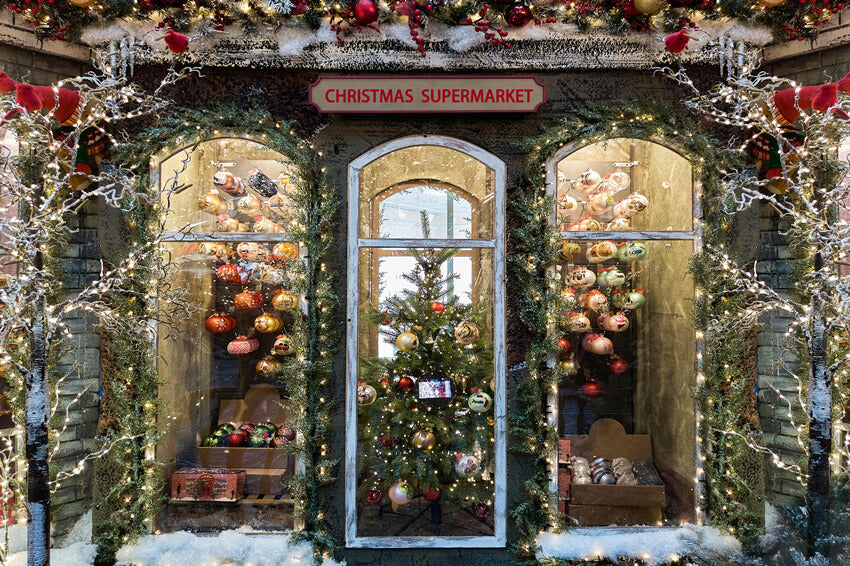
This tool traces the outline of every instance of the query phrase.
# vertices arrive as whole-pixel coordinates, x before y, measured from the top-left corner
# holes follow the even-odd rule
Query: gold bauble
[[[476,341],[479,337],[479,330],[476,325],[468,321],[462,321],[455,329],[455,336],[458,342],[465,344],[470,344]]]
[[[86,8],[91,6],[95,4],[95,0],[68,0],[68,2],[75,6],[82,8]]]
[[[377,398],[377,392],[375,388],[371,385],[367,384],[359,384],[357,390],[357,401],[359,405],[369,405],[373,403]]]
[[[419,346],[419,338],[413,333],[408,331],[400,334],[398,336],[395,343],[398,349],[404,352],[411,352]]]
[[[272,258],[276,260],[290,261],[298,258],[298,246],[288,242],[282,242],[275,245],[272,250]]]
[[[650,16],[658,13],[663,8],[665,4],[664,0],[634,0],[634,6],[636,10],[642,14]]]
[[[427,451],[432,449],[436,444],[436,436],[429,430],[419,430],[412,436],[411,442],[414,447],[420,450]]]
[[[571,260],[577,256],[581,253],[581,246],[575,242],[571,242],[565,241],[561,243],[561,247],[559,255],[562,260]]]
[[[773,8],[784,4],[787,0],[758,0],[758,3],[767,8]]]
[[[772,178],[767,181],[766,186],[771,193],[780,195],[784,194],[789,190],[790,184],[788,179],[780,176]]]
[[[259,332],[264,333],[268,333],[277,332],[283,328],[283,321],[276,313],[264,313],[257,317],[254,322],[255,329]]]
[[[287,291],[281,290],[276,293],[271,302],[273,307],[277,310],[283,311],[297,308],[298,302],[297,296],[291,294]]]
[[[258,374],[263,377],[272,377],[280,367],[283,364],[272,356],[264,356],[256,365],[255,369]]]

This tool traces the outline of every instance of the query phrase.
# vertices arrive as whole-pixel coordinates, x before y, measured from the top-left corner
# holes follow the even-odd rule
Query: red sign
[[[321,76],[310,87],[310,101],[321,113],[376,113],[533,112],[545,101],[545,86],[530,76]]]

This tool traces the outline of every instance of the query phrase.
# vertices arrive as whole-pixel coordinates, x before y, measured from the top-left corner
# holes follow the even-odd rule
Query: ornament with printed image
[[[281,289],[276,291],[271,303],[274,309],[281,311],[296,309],[298,305],[298,297],[290,293],[286,290]]]
[[[488,411],[492,406],[493,402],[491,396],[477,387],[472,387],[468,401],[468,405],[471,410],[477,413],[482,413]]]
[[[242,242],[237,245],[236,251],[238,256],[243,259],[256,262],[268,261],[270,257],[270,252],[266,246],[257,242]]]
[[[632,262],[641,260],[645,258],[648,252],[647,245],[642,242],[622,242],[618,244],[617,259],[623,262]]]
[[[419,339],[413,332],[405,331],[397,336],[395,343],[396,347],[403,352],[409,353],[419,347]]]
[[[606,223],[605,230],[608,231],[626,231],[631,230],[633,226],[631,220],[628,218],[615,218],[607,224]]]
[[[377,398],[377,391],[373,386],[364,382],[359,382],[357,389],[357,403],[360,405],[371,405]]]
[[[256,233],[282,233],[286,230],[281,225],[271,220],[267,217],[263,215],[257,215],[253,217],[253,223],[252,230]]]
[[[250,310],[260,308],[263,306],[264,302],[263,298],[260,294],[249,291],[244,291],[237,294],[234,298],[234,304],[238,309],[245,310]]]
[[[567,183],[568,179],[565,173],[559,168],[558,167],[556,176],[557,178],[557,182],[559,187]]]
[[[479,459],[473,455],[461,453],[457,453],[455,456],[455,470],[460,477],[467,478],[474,476],[480,471],[481,467]]]
[[[273,353],[276,355],[282,355],[286,356],[295,354],[295,348],[290,337],[285,334],[281,334],[276,337],[273,346]]]
[[[583,333],[591,330],[591,324],[589,318],[581,312],[569,312],[565,324],[566,328],[569,332],[578,333]]]
[[[248,186],[259,194],[264,197],[271,197],[277,194],[277,188],[273,181],[266,175],[256,168],[250,170],[246,180]]]
[[[210,332],[216,334],[224,333],[232,331],[237,328],[237,319],[228,313],[214,313],[208,317],[205,323],[205,328]]]
[[[242,335],[238,336],[227,345],[227,349],[228,353],[234,356],[242,356],[255,351],[259,348],[259,342],[257,338]]]
[[[281,362],[274,358],[273,356],[267,355],[262,358],[255,366],[255,370],[257,374],[263,377],[271,377],[275,375],[282,365]]]
[[[593,192],[601,182],[602,178],[600,174],[592,169],[589,168],[577,177],[573,182],[573,188],[585,194]]]
[[[585,205],[587,212],[592,215],[599,215],[609,211],[614,205],[614,200],[610,193],[603,192],[588,194],[588,199]]]
[[[198,204],[199,209],[205,212],[215,215],[225,214],[227,211],[227,204],[219,195],[219,191],[214,188],[200,198]]]
[[[564,371],[568,375],[576,375],[582,367],[580,365],[571,355],[569,358],[562,360],[558,362],[558,367]]]
[[[557,208],[559,213],[570,214],[577,211],[579,207],[578,201],[574,198],[570,196],[565,194],[558,197],[557,202]]]
[[[602,228],[599,222],[591,217],[585,216],[576,221],[569,224],[568,231],[601,231]]]
[[[597,320],[597,324],[601,329],[613,332],[622,332],[628,329],[630,324],[628,317],[622,312],[613,313],[609,312],[599,316]]]
[[[221,169],[213,175],[213,184],[215,188],[228,194],[233,197],[243,197],[247,192],[244,182],[226,169]]]
[[[222,232],[228,233],[241,232],[245,232],[249,231],[248,225],[238,221],[237,219],[230,217],[225,214],[219,214],[216,218],[216,230]]]
[[[614,214],[616,217],[629,218],[642,211],[648,206],[649,202],[647,197],[638,193],[632,193],[624,199],[618,202],[614,207]]]
[[[596,281],[596,274],[585,266],[576,266],[568,272],[565,279],[565,283],[571,287],[583,289],[593,286]]]
[[[565,307],[571,307],[577,304],[577,292],[575,288],[569,287],[563,287],[561,290],[561,301]]]
[[[415,432],[411,438],[411,445],[415,448],[422,451],[428,451],[432,449],[436,446],[436,437],[432,431],[427,429],[422,429]]]
[[[279,242],[272,247],[271,258],[277,261],[290,262],[298,259],[298,253],[299,249],[297,245],[289,242]]]
[[[216,273],[217,278],[223,282],[233,284],[246,285],[250,278],[250,273],[246,270],[236,265],[227,263],[222,265],[217,268]]]
[[[468,345],[473,343],[478,340],[480,335],[478,327],[473,323],[469,321],[463,321],[455,327],[454,333],[456,340],[462,344]]]
[[[626,299],[625,293],[626,295],[627,290],[621,289],[613,289],[611,292],[610,302],[615,308],[619,309],[623,309]]]
[[[596,311],[601,311],[607,309],[608,303],[607,297],[597,289],[591,289],[580,294],[578,298],[578,304],[581,308]]]
[[[581,246],[577,242],[567,241],[562,241],[561,244],[559,254],[559,258],[563,260],[570,261],[581,253]]]
[[[231,256],[232,252],[224,243],[218,242],[204,242],[198,245],[198,252],[205,255],[214,256],[219,261],[225,261]]]
[[[629,369],[629,365],[626,361],[621,358],[617,356],[613,356],[608,365],[609,371],[614,375],[622,375],[626,373]]]
[[[274,285],[280,285],[286,281],[286,275],[284,270],[276,266],[262,263],[252,269],[251,274],[254,280],[262,283]]]
[[[634,310],[642,308],[646,302],[646,298],[643,289],[635,289],[624,294],[623,309]]]
[[[252,217],[257,215],[262,211],[263,205],[262,201],[254,195],[248,195],[239,199],[236,204],[236,207],[238,211]]]
[[[598,242],[589,247],[586,253],[586,257],[590,263],[600,263],[616,257],[617,253],[617,246],[615,242],[607,240],[605,241]]]
[[[588,352],[599,355],[609,355],[613,350],[613,345],[612,341],[603,335],[594,333],[586,333],[582,340],[582,349]]]
[[[618,192],[627,189],[630,185],[630,175],[618,169],[611,173],[610,173],[604,177],[603,181],[607,186],[611,192]]]
[[[258,316],[254,321],[254,326],[257,331],[261,333],[274,333],[280,331],[284,325],[283,321],[278,314],[271,312],[273,313],[264,313]]]
[[[626,284],[627,279],[626,275],[616,267],[612,267],[600,269],[597,275],[597,282],[600,288],[618,288]]]
[[[404,505],[410,502],[413,494],[413,489],[410,484],[404,481],[398,481],[390,487],[388,495],[394,507]]]

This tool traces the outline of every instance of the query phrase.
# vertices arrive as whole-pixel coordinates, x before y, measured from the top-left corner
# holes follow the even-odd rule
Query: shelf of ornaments
[[[570,180],[559,168],[557,174],[557,193],[556,204],[558,227],[562,232],[589,231],[626,231],[634,229],[633,218],[648,207],[650,201],[632,183],[631,173],[620,169],[625,165],[634,165],[615,162],[608,162],[606,168],[612,170],[604,176],[592,168],[588,168],[575,179]],[[623,192],[629,190],[628,194]]]

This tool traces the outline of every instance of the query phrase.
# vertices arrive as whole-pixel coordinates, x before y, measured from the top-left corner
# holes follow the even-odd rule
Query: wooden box
[[[283,490],[283,484],[292,472],[294,461],[279,448],[217,447],[198,447],[200,465],[204,467],[246,470],[245,494],[280,495]],[[279,392],[273,385],[261,384],[250,388],[243,399],[221,399],[218,423],[250,421],[256,423],[268,421],[280,425],[289,422],[289,412],[282,406]]]
[[[623,525],[656,525],[662,522],[662,509],[665,504],[665,487],[661,485],[584,485],[572,484],[569,489],[570,499],[567,514],[581,525],[594,526]],[[632,461],[643,458],[652,459],[651,439],[649,435],[627,435],[622,425],[614,419],[600,419],[593,424],[588,435],[567,435],[572,455],[586,457],[589,461],[598,455],[609,459],[624,457]]]
[[[235,501],[243,497],[246,474],[245,470],[234,470],[210,468],[181,468],[172,473],[172,485],[171,498],[178,500],[201,501]]]

